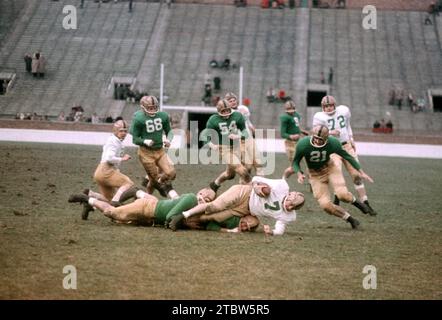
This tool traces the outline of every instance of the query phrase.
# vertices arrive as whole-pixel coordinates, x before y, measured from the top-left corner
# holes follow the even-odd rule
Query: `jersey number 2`
[[[338,121],[340,128],[344,128],[345,126],[345,118],[341,115],[339,116],[338,116],[336,120]],[[328,121],[330,130],[334,130],[335,128],[335,119],[329,119]]]

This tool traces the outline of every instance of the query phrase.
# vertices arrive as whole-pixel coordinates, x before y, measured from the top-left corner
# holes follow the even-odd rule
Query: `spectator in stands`
[[[42,53],[37,51],[36,56],[38,60],[37,67],[37,73],[40,78],[43,78],[45,73],[46,65],[46,60]]]
[[[427,14],[424,22],[425,25],[432,25],[432,19],[431,21],[430,16],[431,15]]]
[[[321,72],[320,76],[320,80],[321,84],[325,84],[325,79],[324,72]]]
[[[221,99],[220,96],[214,96],[212,100],[212,106],[216,106],[220,99]]]
[[[218,62],[214,59],[212,59],[209,63],[210,67],[214,68],[218,68],[219,67]]]
[[[329,68],[328,80],[328,84],[332,84],[333,80],[333,74],[334,72],[332,67]]]
[[[403,109],[402,108],[403,96],[404,90],[399,87],[397,87],[395,91],[395,105],[397,105],[399,110]]]
[[[133,0],[129,0],[129,12],[131,13],[133,9]]]
[[[276,94],[275,90],[271,87],[270,88],[267,92],[266,97],[267,97],[267,101],[270,103],[272,103],[276,101]]]
[[[212,89],[210,84],[206,84],[205,87],[204,95],[202,100],[206,106],[211,104],[212,96]]]
[[[219,76],[215,76],[217,77],[214,77],[213,82],[214,80],[214,90],[216,91],[220,91],[221,89],[221,78]]]
[[[112,115],[111,117],[110,115],[106,117],[105,120],[106,123],[113,123],[114,122],[114,118],[113,120]]]
[[[245,0],[234,0],[234,3],[236,7],[246,7],[247,5],[247,1]]]
[[[426,107],[425,104],[425,99],[422,97],[420,97],[417,101],[417,111],[424,111]]]
[[[61,111],[58,116],[57,121],[66,121],[65,113],[62,111]]]
[[[407,96],[407,101],[408,105],[410,108],[411,111],[413,108],[412,109],[414,102],[415,104],[413,95],[410,91],[409,94]]]
[[[212,79],[211,74],[211,72],[210,71],[206,72],[206,73],[204,77],[204,83],[205,85],[210,84],[211,84]]]
[[[394,106],[395,104],[396,96],[395,98],[396,91],[394,86],[393,85],[389,92],[389,104],[390,106]]]
[[[294,0],[289,0],[289,7],[290,9],[294,9],[296,6],[296,1]]]
[[[26,71],[29,73],[31,73],[32,69],[32,56],[28,53],[26,53],[24,57]]]
[[[7,82],[3,79],[0,79],[0,95],[4,95],[6,93],[6,89],[5,82]]]
[[[100,123],[100,120],[97,114],[94,112],[92,115],[91,119],[91,123],[93,124],[97,124]]]
[[[228,70],[230,69],[230,62],[231,62],[229,58],[227,56],[223,62],[222,67],[223,69]]]
[[[379,129],[381,126],[380,122],[377,120],[376,119],[373,125],[373,129]]]
[[[167,8],[170,9],[171,7],[172,0],[166,0]]]
[[[338,0],[337,2],[337,6],[335,7],[345,9],[346,5],[346,1],[344,0]]]
[[[247,107],[250,107],[251,103],[251,100],[250,99],[246,97],[246,98],[243,99],[243,105]]]
[[[392,133],[393,131],[393,124],[391,120],[392,119],[389,119],[386,124],[386,128],[385,132],[388,133]]]
[[[292,97],[287,96],[285,92],[285,90],[281,89],[278,92],[278,100],[282,101],[280,102],[285,102],[292,99],[290,98]]]

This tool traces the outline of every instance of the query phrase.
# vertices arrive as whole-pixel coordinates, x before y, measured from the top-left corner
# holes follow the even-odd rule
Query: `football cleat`
[[[83,194],[74,194],[69,197],[68,202],[73,203],[88,203],[89,197],[87,195]]]
[[[89,212],[94,211],[94,208],[90,205],[88,203],[84,203],[83,205],[83,209],[81,215],[82,220],[87,220],[89,215]]]
[[[184,219],[184,215],[181,213],[176,215],[171,219],[171,220],[169,224],[169,228],[173,231],[174,231],[178,230],[181,226]]]
[[[220,187],[221,186],[217,185],[214,181],[210,183],[209,187],[216,193]]]
[[[360,225],[359,221],[354,218],[350,216],[349,218],[348,216],[347,222],[351,224],[353,230],[354,229],[358,229],[359,225]]]
[[[363,203],[366,205],[369,210],[369,215],[374,216],[378,215],[377,214],[377,213],[369,204],[368,200],[365,200]]]
[[[128,200],[136,197],[136,194],[139,189],[139,188],[134,185],[132,186],[121,194],[119,203],[123,203]]]
[[[334,199],[333,204],[338,206],[340,203],[340,201],[338,197],[336,196],[338,195],[334,195]]]
[[[362,213],[366,214],[370,213],[370,211],[369,207],[366,206],[366,204],[358,200],[356,200],[351,204],[353,205],[359,209]]]
[[[147,176],[143,177],[141,184],[142,186],[146,188],[149,182],[149,180]]]

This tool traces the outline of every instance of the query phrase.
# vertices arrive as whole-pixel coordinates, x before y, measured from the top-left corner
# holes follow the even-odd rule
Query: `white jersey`
[[[246,129],[249,135],[249,137],[252,137],[252,133],[251,128],[254,128],[254,125],[251,123],[250,118],[251,113],[248,107],[244,105],[239,105],[237,109],[234,111],[239,112],[244,116],[246,127]]]
[[[353,135],[350,123],[351,114],[349,108],[343,105],[337,106],[333,115],[329,115],[324,112],[318,112],[314,114],[313,121],[313,126],[319,125],[323,125],[328,127],[330,131],[333,130],[340,130],[340,136],[336,138],[338,138],[341,143],[348,142],[353,139]]]
[[[115,166],[118,168],[121,162],[124,151],[123,141],[122,141],[113,134],[107,139],[107,140],[104,146],[103,147],[103,151],[101,159],[101,163],[107,163]]]
[[[253,190],[250,196],[249,203],[249,208],[251,213],[256,216],[262,216],[274,218],[276,222],[273,232],[274,235],[281,235],[284,233],[286,225],[291,222],[296,220],[296,211],[292,211],[286,212],[283,206],[283,201],[289,192],[289,187],[285,179],[268,179],[256,176],[252,179],[252,183],[257,182],[267,183],[271,187],[271,192],[269,196],[265,198],[258,196]]]

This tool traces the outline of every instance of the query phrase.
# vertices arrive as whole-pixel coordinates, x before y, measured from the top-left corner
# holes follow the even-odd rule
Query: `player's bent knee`
[[[353,176],[353,183],[357,186],[362,185],[363,182],[361,177],[359,176],[361,175],[355,175],[357,176]]]

